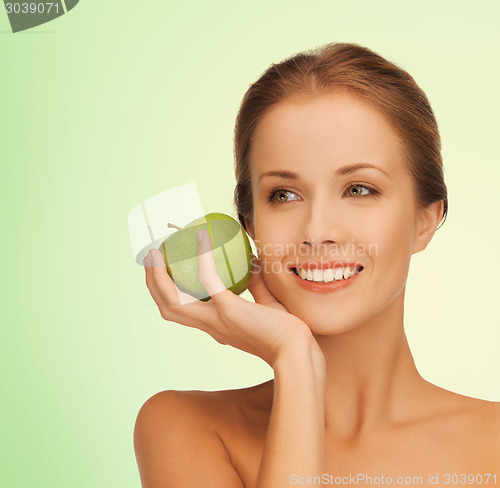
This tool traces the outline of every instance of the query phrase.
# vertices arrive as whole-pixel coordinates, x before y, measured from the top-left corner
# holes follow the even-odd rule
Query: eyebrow
[[[347,165],[340,168],[335,171],[335,175],[336,174],[341,176],[349,174],[362,169],[373,169],[377,170],[381,172],[389,178],[392,179],[392,177],[385,171],[379,167],[368,163],[360,163],[353,165]],[[297,173],[286,171],[268,171],[270,172],[263,173],[258,179],[259,182],[263,177],[276,176],[287,179],[299,179],[299,175]]]

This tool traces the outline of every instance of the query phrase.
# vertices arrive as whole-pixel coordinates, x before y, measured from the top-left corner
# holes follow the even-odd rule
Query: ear
[[[247,232],[254,241],[255,241],[255,234],[254,230],[253,223],[250,219],[246,218],[244,218],[245,225]]]
[[[419,210],[419,214],[417,217],[417,233],[415,238],[412,255],[425,249],[432,238],[442,218],[444,210],[444,204],[443,199]]]

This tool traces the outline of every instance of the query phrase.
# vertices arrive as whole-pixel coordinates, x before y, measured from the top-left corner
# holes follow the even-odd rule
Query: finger
[[[146,284],[149,291],[153,299],[158,306],[167,304],[166,302],[159,292],[155,283],[155,282],[152,270],[153,263],[152,262],[152,257],[149,251],[143,260],[145,272]]]
[[[197,232],[198,242],[198,252],[199,274],[199,278],[201,283],[209,295],[213,298],[222,292],[226,291],[226,288],[218,274],[213,254],[212,244],[208,230],[201,230]]]
[[[170,320],[192,326],[199,327],[200,323],[193,314],[185,314],[183,318],[180,313],[174,313],[174,308],[183,305],[199,302],[196,298],[179,290],[168,274],[162,254],[159,250],[151,250],[144,261],[146,273],[146,283],[153,299],[158,307],[163,318],[167,320]],[[186,323],[186,316],[197,323]]]
[[[168,274],[162,252],[156,249],[151,249],[148,254],[149,258],[149,266],[146,267],[146,282],[157,304],[165,305],[179,303],[179,297],[177,292],[177,288]]]
[[[202,302],[194,297],[179,290],[166,271],[166,266],[161,252],[156,250],[151,250],[147,257],[143,261],[145,266],[147,286],[164,319],[200,329],[207,332],[207,325],[216,319],[216,313],[210,309],[210,304]],[[175,289],[175,295],[171,291]],[[163,267],[165,272],[161,271]]]
[[[166,296],[173,297],[172,290],[175,290],[177,297],[177,302],[181,304],[186,304],[200,301],[191,295],[180,290],[170,276],[167,271],[163,253],[157,250],[151,250],[152,256],[153,267],[158,270],[157,274],[153,274],[154,278],[159,280],[160,285],[165,281],[168,288],[165,288]]]
[[[154,300],[158,306],[162,305],[183,304],[191,303],[197,301],[196,298],[179,290],[167,272],[166,265],[162,254],[159,250],[151,249],[144,261],[146,273],[146,282]]]
[[[198,251],[199,273],[200,282],[211,296],[211,302],[214,307],[214,312],[217,314],[213,323],[217,323],[218,320],[228,324],[239,318],[235,316],[241,308],[240,302],[246,302],[243,299],[227,289],[218,274],[215,262],[210,235],[206,230],[198,231]]]

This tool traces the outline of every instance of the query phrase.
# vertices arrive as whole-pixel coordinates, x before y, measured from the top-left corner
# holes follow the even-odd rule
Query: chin
[[[296,316],[306,323],[314,335],[321,335],[325,336],[341,334],[354,329],[360,325],[359,320],[353,320],[352,314],[349,318],[338,316],[333,316],[331,310],[326,310],[323,312],[316,310],[301,310],[291,306],[292,310],[288,309],[290,313]]]

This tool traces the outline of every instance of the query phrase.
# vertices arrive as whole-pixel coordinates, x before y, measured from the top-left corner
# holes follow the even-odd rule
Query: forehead
[[[358,97],[344,93],[329,93],[312,98],[292,99],[278,103],[269,109],[258,124],[253,137],[250,158],[253,178],[266,171],[285,168],[296,171],[320,172],[326,168],[330,170],[347,164],[366,163],[378,165],[388,172],[395,174],[407,171],[404,161],[402,143],[395,128],[385,116],[369,104]]]

